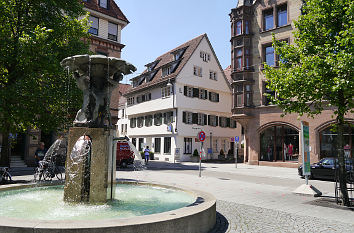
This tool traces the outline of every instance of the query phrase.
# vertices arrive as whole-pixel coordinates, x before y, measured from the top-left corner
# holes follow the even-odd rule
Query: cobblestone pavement
[[[268,233],[269,232],[275,233],[277,232],[281,233],[290,232],[333,232],[350,233],[354,232],[354,221],[352,225],[340,222],[327,220],[313,217],[296,215],[297,214],[290,214],[285,212],[251,206],[224,201],[217,201],[217,222],[215,228],[209,233],[224,233],[245,232],[249,233],[256,232]]]

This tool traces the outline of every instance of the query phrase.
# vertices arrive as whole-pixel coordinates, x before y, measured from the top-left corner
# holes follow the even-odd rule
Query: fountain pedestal
[[[69,132],[68,149],[66,164],[66,178],[64,190],[64,200],[68,202],[79,202],[100,203],[104,203],[108,200],[112,199],[114,195],[114,188],[112,188],[116,177],[116,159],[113,152],[112,139],[113,133],[109,130],[100,128],[72,127]],[[84,135],[89,136],[91,140],[91,149],[89,154],[82,158],[72,158],[72,151],[77,141]]]

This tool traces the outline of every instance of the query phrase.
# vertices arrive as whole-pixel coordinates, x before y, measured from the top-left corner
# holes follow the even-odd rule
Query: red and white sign
[[[204,142],[206,138],[206,135],[204,131],[200,131],[198,134],[198,137],[200,142]]]

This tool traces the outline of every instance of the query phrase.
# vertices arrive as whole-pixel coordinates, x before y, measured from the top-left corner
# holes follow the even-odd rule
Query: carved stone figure
[[[131,74],[133,72],[137,69],[132,65],[123,60],[117,58],[100,55],[78,55],[64,59],[61,63],[62,67],[69,69],[73,74],[77,82],[77,86],[83,91],[83,103],[82,107],[78,112],[74,121],[74,126],[79,127],[102,128],[106,126],[111,127],[110,108],[109,109],[111,95],[112,91],[118,86],[119,82],[123,79],[123,75]]]

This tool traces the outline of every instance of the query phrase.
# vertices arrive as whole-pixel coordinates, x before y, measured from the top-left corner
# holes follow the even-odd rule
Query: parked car
[[[338,167],[338,158],[323,158],[318,162],[311,165],[310,173],[311,172],[310,178],[313,179],[319,178],[320,179],[327,179],[334,180],[335,178],[335,167]],[[353,182],[354,176],[353,164],[353,160],[351,159],[345,159],[345,163],[347,174],[348,181],[349,181]],[[298,169],[298,174],[302,177],[303,177],[302,166],[302,164]]]
[[[134,159],[135,157],[134,153],[131,149],[127,141],[119,141],[117,142],[116,159],[116,164],[117,166],[125,168],[126,167],[129,165],[134,163]]]

